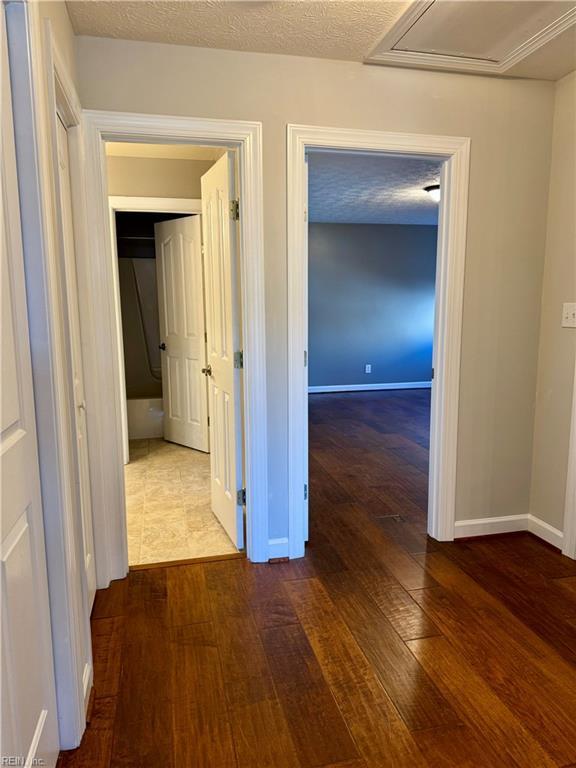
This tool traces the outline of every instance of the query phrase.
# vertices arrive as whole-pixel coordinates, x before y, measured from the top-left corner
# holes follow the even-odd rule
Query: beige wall
[[[108,186],[109,195],[130,196],[187,198],[199,199],[201,195],[201,177],[211,166],[214,162],[182,159],[147,158],[111,156],[107,158]]]
[[[75,40],[73,30],[64,0],[48,0],[38,3],[40,15],[41,19],[49,19],[55,44],[66,68],[73,81],[77,83],[77,74],[75,48]]]
[[[576,71],[557,82],[555,104],[548,215],[548,227],[541,311],[540,339],[535,419],[532,483],[530,512],[562,530],[567,474],[570,422],[576,352],[576,329],[561,328],[562,303],[576,300]]]
[[[77,48],[82,103],[88,108],[255,120],[263,122],[266,286],[271,537],[285,536],[287,529],[287,311],[286,274],[286,123],[292,123],[465,136],[472,138],[470,197],[465,287],[457,491],[457,518],[467,519],[526,513],[529,507],[533,421],[554,91],[552,83],[397,69],[306,58],[244,53],[81,37]]]

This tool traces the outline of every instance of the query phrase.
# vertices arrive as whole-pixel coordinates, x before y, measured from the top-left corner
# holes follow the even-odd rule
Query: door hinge
[[[240,506],[245,506],[246,504],[246,488],[243,488],[237,491],[237,504]]]
[[[208,415],[207,420],[208,426],[210,426],[210,418]]]
[[[308,500],[308,484],[304,484],[304,500]]]
[[[232,220],[239,220],[240,216],[239,202],[238,198],[230,201],[229,208],[230,212],[230,216]]]
[[[307,350],[304,350],[304,367],[307,367],[308,361],[308,354]]]
[[[240,351],[236,351],[234,354],[234,368],[237,369],[243,369],[244,365],[243,352],[241,349]]]
[[[306,207],[304,210],[304,221],[307,222],[308,220],[308,211]]]
[[[435,374],[435,370],[436,369],[432,368],[431,374],[431,378],[433,381]]]
[[[204,338],[206,344],[207,342],[207,333],[205,330],[204,334]]]

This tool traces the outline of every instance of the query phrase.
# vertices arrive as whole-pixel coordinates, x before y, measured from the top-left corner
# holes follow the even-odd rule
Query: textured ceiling
[[[372,154],[321,151],[309,153],[308,160],[309,188],[309,218],[310,222],[339,223],[366,223],[436,225],[438,218],[438,206],[422,188],[427,185],[438,183],[440,178],[441,161],[432,159],[406,158]]]
[[[362,61],[369,52],[409,5],[409,1],[355,0],[204,0],[200,1],[188,0],[139,0],[133,1],[69,0],[67,4],[72,23],[76,34],[256,52],[286,54],[357,61]]]

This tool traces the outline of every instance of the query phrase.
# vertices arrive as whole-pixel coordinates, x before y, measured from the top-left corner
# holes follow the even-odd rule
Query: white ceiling
[[[263,0],[68,0],[67,5],[76,34],[177,44],[213,48],[327,58],[388,65],[448,69],[454,71],[480,71],[489,74],[551,79],[557,79],[576,67],[576,27],[544,35],[545,45],[536,50],[534,45],[525,45],[539,25],[546,27],[555,16],[576,5],[576,0],[447,0]],[[521,60],[504,72],[486,65],[482,56],[492,60],[519,45],[523,51]],[[397,39],[383,45],[407,17],[410,21],[402,31],[404,46]],[[467,60],[452,54],[454,50],[467,51]],[[450,51],[443,62],[437,52]],[[485,64],[474,70],[474,60]],[[421,46],[415,53],[409,45]],[[391,48],[396,56],[388,56]]]
[[[381,154],[316,151],[308,154],[309,194],[309,221],[328,223],[391,224],[437,225],[439,207],[422,188],[440,181],[441,160],[386,156]]]
[[[106,142],[105,147],[107,156],[174,159],[182,159],[208,161],[215,161],[220,158],[225,150],[221,148],[178,144],[157,144],[126,142]]]

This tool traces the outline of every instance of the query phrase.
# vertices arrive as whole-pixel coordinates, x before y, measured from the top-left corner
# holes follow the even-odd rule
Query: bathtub
[[[159,438],[163,437],[163,402],[162,398],[138,398],[127,400],[127,411],[128,433],[129,439]]]

